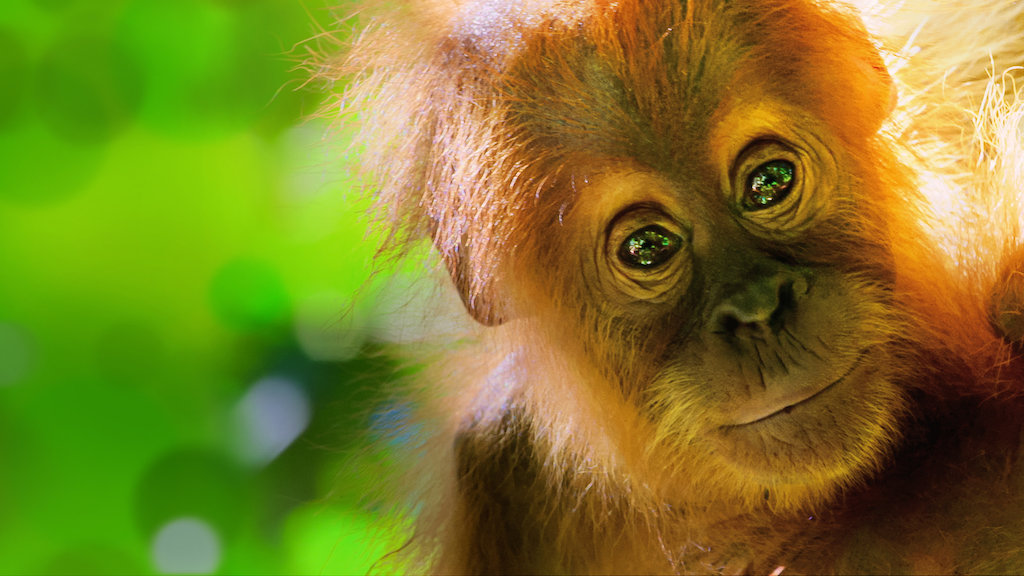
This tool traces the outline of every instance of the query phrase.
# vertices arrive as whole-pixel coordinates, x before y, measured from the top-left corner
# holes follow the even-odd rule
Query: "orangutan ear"
[[[864,108],[873,119],[871,123],[873,130],[877,131],[896,108],[899,96],[897,87],[886,66],[883,59],[874,46],[870,46],[868,53],[864,60],[859,63],[860,70],[865,79],[865,87],[868,93]]]
[[[848,80],[852,85],[847,95],[859,100],[851,103],[855,109],[862,110],[866,117],[863,122],[865,126],[876,132],[897,107],[899,95],[897,87],[878,48],[872,42],[862,22],[858,21],[856,33],[849,41],[858,45],[856,49],[844,51],[847,57],[855,59],[848,68],[853,72]]]
[[[767,50],[778,58],[796,58],[802,68],[818,71],[811,76],[803,75],[803,82],[814,86],[813,90],[804,92],[809,99],[805,104],[829,119],[841,133],[851,136],[870,136],[877,132],[896,107],[898,99],[896,83],[890,74],[880,50],[872,41],[861,19],[853,14],[821,12],[810,3],[794,4],[794,20],[808,20],[806,36],[801,37],[801,46],[794,52],[779,41]]]
[[[452,249],[440,251],[446,268],[467,311],[476,321],[485,326],[498,326],[506,320],[495,287],[495,280],[493,276],[483,277],[470,265],[473,257],[469,246],[464,240]]]
[[[994,288],[990,306],[990,318],[995,329],[1004,339],[1019,346],[1024,345],[1024,245],[1018,247],[1006,259],[999,277]]]

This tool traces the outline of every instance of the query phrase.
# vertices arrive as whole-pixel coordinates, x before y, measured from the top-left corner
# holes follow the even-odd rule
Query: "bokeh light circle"
[[[304,353],[310,358],[317,361],[343,361],[352,359],[361,351],[366,342],[369,331],[369,312],[363,308],[355,306],[353,302],[339,293],[328,293],[312,295],[299,303],[295,319],[295,335]]]
[[[220,539],[214,529],[202,519],[191,517],[184,517],[173,520],[162,527],[153,539],[152,548],[153,563],[158,571],[165,574],[207,574],[215,572],[220,563],[222,552]]]
[[[307,394],[297,383],[283,377],[268,377],[259,381],[250,388],[237,406],[235,415],[239,438],[239,457],[249,465],[261,466],[270,462],[288,447],[308,427],[311,417],[311,404]]]

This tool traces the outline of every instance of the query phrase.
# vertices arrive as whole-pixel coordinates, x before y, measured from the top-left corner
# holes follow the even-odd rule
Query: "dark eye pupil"
[[[634,232],[623,242],[618,251],[618,256],[622,262],[631,267],[638,268],[648,268],[657,266],[665,262],[675,254],[680,248],[682,239],[678,236],[657,225],[645,227]]]
[[[747,209],[756,210],[768,207],[786,198],[792,190],[795,178],[795,166],[791,162],[784,160],[772,160],[757,167],[751,174],[748,180],[744,204]]]

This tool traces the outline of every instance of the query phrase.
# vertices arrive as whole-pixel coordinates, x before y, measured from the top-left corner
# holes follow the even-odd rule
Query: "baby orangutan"
[[[958,11],[952,3],[887,38],[871,37],[854,8],[812,0],[450,0],[407,5],[362,36],[341,67],[354,78],[346,102],[365,116],[367,154],[392,249],[429,237],[475,325],[426,370],[413,393],[423,424],[421,487],[415,536],[391,561],[427,573],[952,573],[1024,571],[1024,481],[1019,444],[1024,416],[1024,363],[1021,358],[1024,252],[1018,251],[1021,179],[1018,137],[1000,148],[985,127],[1017,110],[1008,104],[984,122],[955,106],[1013,98],[1005,89],[994,95],[984,71],[990,55],[1023,57],[1024,6],[993,0]],[[940,27],[948,55],[980,47],[975,68],[939,69],[941,58],[919,65],[903,51]],[[938,218],[925,184],[940,179],[953,191],[955,223]],[[989,34],[976,45],[955,45],[957,25],[975,26],[962,37]],[[937,91],[950,90],[944,109]]]

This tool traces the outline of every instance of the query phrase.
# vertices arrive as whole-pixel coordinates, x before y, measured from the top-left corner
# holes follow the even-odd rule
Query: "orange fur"
[[[964,51],[963,37],[945,30],[960,17],[948,8],[865,3],[857,7],[805,0],[461,1],[404,3],[398,15],[376,20],[341,63],[326,64],[325,75],[351,75],[342,110],[361,114],[369,175],[376,183],[380,221],[391,233],[386,249],[400,253],[417,240],[429,239],[470,316],[479,321],[434,359],[412,394],[431,433],[417,447],[418,527],[411,543],[391,560],[414,570],[436,573],[718,573],[1013,572],[1024,570],[1018,445],[1024,416],[1021,312],[1024,308],[1020,191],[1024,173],[1012,72],[988,81],[985,58]],[[765,210],[746,208],[734,195],[745,158],[759,151],[794,161],[802,188]],[[648,274],[616,263],[619,236],[654,222],[680,236],[683,247],[672,261]],[[1005,61],[1023,55],[1024,40],[1009,38],[1024,19],[1024,7],[985,0],[1012,24],[974,22],[973,46]],[[772,314],[746,320],[766,293]],[[740,332],[771,329],[764,339]]]

